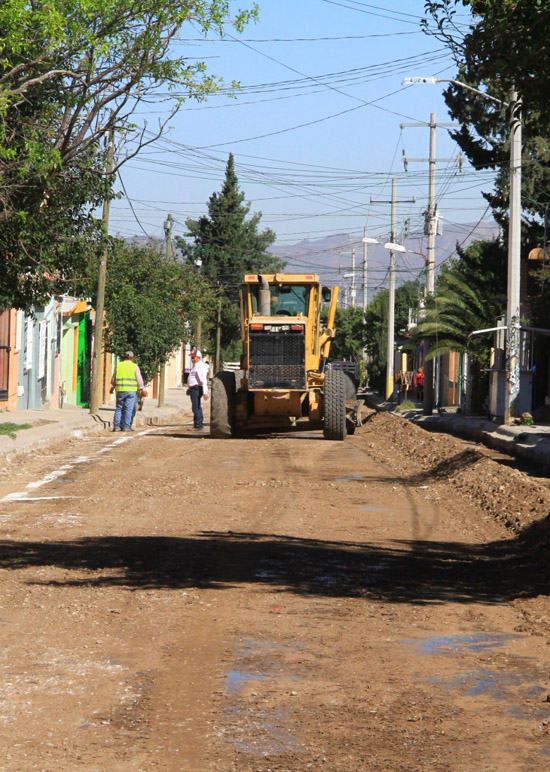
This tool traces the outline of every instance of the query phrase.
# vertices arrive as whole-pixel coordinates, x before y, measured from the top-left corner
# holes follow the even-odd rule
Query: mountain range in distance
[[[318,239],[305,239],[293,245],[274,245],[269,249],[270,253],[286,262],[284,272],[289,273],[313,273],[318,275],[322,283],[331,286],[337,285],[341,287],[343,305],[350,305],[352,292],[355,288],[355,305],[362,305],[363,293],[363,268],[364,254],[363,235],[338,233]],[[494,221],[487,222],[458,224],[445,223],[443,233],[436,236],[435,257],[436,268],[456,255],[457,244],[464,248],[474,241],[492,240],[498,237],[499,227]],[[408,280],[420,279],[425,280],[426,249],[427,237],[422,233],[411,233],[402,242],[407,252],[395,252],[396,262],[396,286]],[[387,239],[379,238],[380,244],[367,244],[367,281],[368,303],[379,290],[389,287],[389,271],[390,253],[382,245],[389,241],[389,235]],[[353,255],[355,250],[355,266]]]

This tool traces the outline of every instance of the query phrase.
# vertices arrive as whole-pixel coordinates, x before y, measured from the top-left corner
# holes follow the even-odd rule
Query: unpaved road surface
[[[486,457],[458,440],[428,433],[391,415],[370,413],[364,426],[343,443],[322,441],[319,432],[218,442],[174,425],[116,440],[113,435],[76,440],[3,469],[0,480],[0,768],[4,772],[211,772],[304,772],[308,770],[410,772],[537,772],[550,768],[550,617],[548,565],[550,494],[546,484]]]

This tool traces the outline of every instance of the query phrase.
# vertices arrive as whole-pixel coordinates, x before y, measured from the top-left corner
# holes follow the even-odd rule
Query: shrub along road
[[[547,515],[550,510],[550,493],[544,482],[490,459],[455,438],[431,434],[390,414],[369,414],[365,425],[343,443],[324,441],[319,432],[217,441],[174,425],[114,440],[114,435],[82,438],[31,456],[3,470],[0,480],[0,633],[0,768],[3,772],[77,770],[226,772],[402,770],[450,772],[541,770],[550,761],[550,622]]]

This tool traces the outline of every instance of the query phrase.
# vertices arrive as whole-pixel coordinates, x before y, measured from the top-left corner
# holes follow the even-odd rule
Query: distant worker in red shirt
[[[425,377],[424,368],[425,367],[421,366],[415,375],[414,380],[414,384],[416,391],[416,395],[417,401],[422,402],[423,400],[424,389]]]

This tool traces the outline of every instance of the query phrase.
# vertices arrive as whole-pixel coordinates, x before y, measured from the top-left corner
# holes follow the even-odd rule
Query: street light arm
[[[510,107],[509,103],[499,99],[487,93],[466,84],[464,82],[452,79],[431,77],[417,76],[419,77],[407,77],[402,80],[402,85],[410,85],[425,84],[434,85],[442,82],[446,82],[473,92],[483,97],[484,98],[495,102],[506,107]]]

